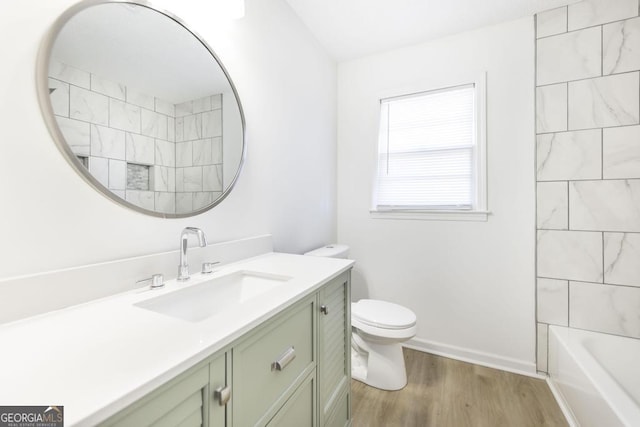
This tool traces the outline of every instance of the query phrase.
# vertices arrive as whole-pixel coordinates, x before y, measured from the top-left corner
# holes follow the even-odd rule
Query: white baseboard
[[[470,349],[425,340],[418,338],[414,338],[402,344],[406,347],[428,353],[479,365],[519,374],[541,379],[546,379],[545,375],[538,374],[536,370],[536,366],[534,362],[528,362]]]

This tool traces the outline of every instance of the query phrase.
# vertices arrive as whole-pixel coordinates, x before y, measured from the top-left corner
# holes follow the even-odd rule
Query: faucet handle
[[[154,274],[149,278],[148,278],[136,281],[136,284],[147,282],[151,282],[150,288],[152,289],[156,289],[164,287],[165,283],[164,282],[164,278],[163,274]]]
[[[202,265],[202,274],[209,274],[213,272],[213,266],[221,263],[218,261],[214,262],[204,262]]]

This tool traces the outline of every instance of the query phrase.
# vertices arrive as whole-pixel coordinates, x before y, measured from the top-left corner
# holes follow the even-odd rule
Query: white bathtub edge
[[[551,381],[573,414],[575,420],[597,420],[595,425],[620,426],[640,426],[640,409],[634,399],[605,367],[607,363],[612,363],[610,358],[599,360],[586,348],[585,343],[598,342],[615,348],[617,353],[635,355],[640,347],[630,338],[596,332],[551,325],[549,332],[549,374]],[[613,363],[618,359],[613,358]]]
[[[565,399],[560,389],[556,386],[554,382],[550,376],[546,376],[546,381],[549,387],[565,418],[570,427],[580,427],[580,426]]]

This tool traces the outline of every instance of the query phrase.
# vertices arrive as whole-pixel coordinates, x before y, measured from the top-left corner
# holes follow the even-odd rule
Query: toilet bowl
[[[351,304],[352,337],[351,342],[352,378],[374,387],[385,390],[398,390],[404,388],[407,383],[406,370],[401,343],[416,335],[416,316],[411,310],[398,304],[372,299],[363,299]],[[348,253],[348,246],[333,244],[305,253],[305,255],[341,258],[346,258]]]

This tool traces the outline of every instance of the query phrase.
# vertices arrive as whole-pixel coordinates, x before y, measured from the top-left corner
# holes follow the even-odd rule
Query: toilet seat
[[[411,310],[399,305],[384,301],[364,299],[352,304],[352,326],[363,333],[369,335],[371,339],[381,338],[385,339],[404,340],[411,338],[416,335],[416,316]]]
[[[388,329],[406,329],[416,325],[416,316],[412,311],[400,305],[384,301],[369,299],[363,299],[355,303],[352,303],[352,318],[357,319],[360,323],[377,328]]]

